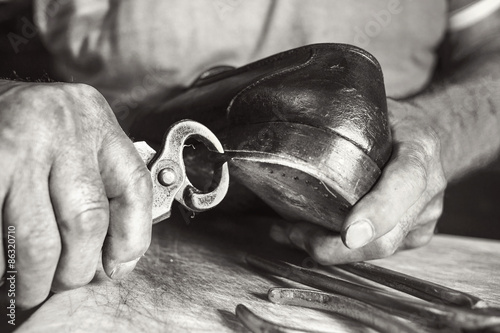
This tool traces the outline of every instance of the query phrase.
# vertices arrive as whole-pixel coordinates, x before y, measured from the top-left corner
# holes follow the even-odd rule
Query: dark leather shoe
[[[132,133],[135,137],[159,141],[169,124],[181,119],[193,119],[206,125],[218,135],[230,159],[231,176],[250,189],[287,219],[313,222],[338,231],[349,209],[374,185],[391,153],[391,141],[382,71],[376,59],[364,50],[346,44],[316,44],[302,47],[278,54],[237,69],[219,68],[206,72],[185,92],[170,100],[137,123]]]

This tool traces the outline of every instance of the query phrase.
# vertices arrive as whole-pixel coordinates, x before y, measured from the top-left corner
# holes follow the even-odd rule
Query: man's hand
[[[440,140],[431,122],[420,115],[418,111],[410,104],[388,100],[390,119],[394,140],[393,153],[380,178],[373,188],[355,205],[345,221],[340,235],[310,223],[298,223],[284,230],[286,237],[282,236],[279,227],[273,227],[271,234],[276,240],[287,241],[306,251],[320,264],[335,264],[381,258],[389,256],[399,249],[419,247],[429,242],[434,232],[436,223],[442,212],[444,191],[446,182],[441,161]]]
[[[148,171],[130,140],[121,129],[105,99],[94,88],[79,84],[17,83],[0,80],[0,198],[2,205],[2,232],[15,229],[16,260],[14,269],[10,266],[7,270],[17,270],[16,291],[16,305],[25,308],[36,306],[47,297],[51,289],[56,292],[79,287],[91,282],[102,254],[104,270],[112,278],[120,278],[130,272],[149,246],[151,234],[152,185]],[[0,259],[0,275],[4,274],[6,266],[4,253]]]

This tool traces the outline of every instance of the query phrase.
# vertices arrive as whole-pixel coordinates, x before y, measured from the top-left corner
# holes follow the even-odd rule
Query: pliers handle
[[[171,216],[171,209],[174,199],[191,211],[198,212],[204,211],[212,208],[219,204],[226,195],[229,184],[229,174],[227,161],[215,170],[212,182],[211,191],[205,193],[192,185],[187,176],[183,158],[183,149],[187,140],[193,138],[205,144],[208,149],[217,153],[224,153],[223,147],[217,137],[205,126],[197,122],[189,120],[182,120],[172,125],[166,133],[162,146],[158,153],[144,141],[133,143],[150,171],[153,184],[153,224]]]

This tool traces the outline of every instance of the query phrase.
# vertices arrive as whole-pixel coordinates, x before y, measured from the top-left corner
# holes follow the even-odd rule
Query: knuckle
[[[434,208],[433,206],[432,213],[432,220],[438,220],[441,216],[443,212],[444,208],[444,205],[442,201],[441,200]]]
[[[35,87],[36,91],[41,98],[45,98],[46,103],[50,103],[52,107],[52,110],[56,111],[55,114],[60,114],[60,106],[65,106],[67,102],[73,99],[72,97],[73,95],[68,91],[67,87],[71,85],[66,83],[51,83],[49,84],[39,85]],[[68,111],[67,108],[62,108],[69,113],[69,109]],[[49,97],[43,97],[45,96],[51,96]]]
[[[438,187],[441,191],[445,190],[448,184],[448,183],[443,173],[442,173],[439,178],[438,183]]]
[[[433,156],[440,151],[440,143],[441,143],[439,134],[436,130],[431,124],[427,123],[423,123],[419,122],[418,125],[413,124],[410,128],[406,126],[399,129],[400,131],[409,132],[410,134],[408,138],[402,139],[401,143],[411,146],[420,152],[424,156]]]
[[[95,88],[87,84],[81,83],[65,83],[64,86],[65,90],[72,93],[78,93],[78,95],[86,97],[87,99],[94,100],[99,100],[104,99],[104,98],[100,92]]]
[[[79,235],[100,234],[106,231],[108,227],[109,213],[109,205],[107,200],[96,200],[98,201],[89,202],[82,204],[77,211],[71,217],[64,220],[61,224],[65,226],[71,234]]]
[[[142,198],[145,200],[149,200],[148,202],[152,201],[153,184],[152,182],[151,175],[148,169],[143,164],[139,164],[138,166],[130,175],[129,185],[134,192],[138,194],[138,197]]]
[[[399,245],[393,242],[381,242],[377,247],[374,254],[376,258],[384,258],[392,256],[397,250],[399,247]]]
[[[107,230],[109,218],[109,204],[101,178],[93,172],[88,172],[84,175],[79,175],[75,180],[75,185],[70,193],[68,193],[66,200],[61,202],[56,208],[56,213],[58,220],[59,227],[63,234],[79,235],[100,234]]]
[[[428,125],[424,125],[416,130],[419,134],[415,139],[408,141],[404,142],[404,146],[408,154],[412,156],[422,164],[426,165],[431,160],[439,156],[440,152],[440,140],[439,136],[436,131],[432,126]]]
[[[422,138],[422,145],[427,156],[433,156],[440,152],[440,138],[436,130],[430,125],[425,125],[422,129],[423,133]]]
[[[426,166],[422,160],[415,156],[410,154],[408,157],[408,161],[412,169],[413,174],[415,178],[416,178],[420,181],[422,181],[426,182],[428,175]]]
[[[80,114],[85,114],[84,120],[88,128],[97,131],[104,131],[104,126],[108,132],[113,113],[106,100],[102,94],[95,88],[89,85],[81,83],[65,83],[62,89],[67,101],[68,101],[72,104],[78,103],[80,107],[78,109]],[[66,108],[74,118],[75,113],[74,107],[72,108]]]
[[[428,177],[428,173],[426,164],[419,155],[413,151],[409,151],[403,158],[405,163],[407,167],[406,172],[407,175],[411,175],[411,177],[405,177],[405,182],[409,184],[413,188],[421,192],[424,191],[427,186]]]
[[[331,251],[332,244],[328,240],[317,237],[305,243],[306,249],[309,254],[313,259],[313,260],[322,265],[330,265],[334,263]]]
[[[433,221],[435,220],[436,221],[440,218],[442,214],[444,209],[444,205],[442,200],[438,200],[431,206],[427,208],[426,216],[427,215],[428,216],[428,220]]]
[[[85,109],[87,113],[95,116],[93,121],[101,123],[105,126],[110,126],[110,120],[113,116],[111,108],[103,95],[95,88],[89,85],[81,83],[75,83],[70,85],[78,95],[82,99],[86,101],[86,107]]]
[[[435,180],[435,187],[437,192],[441,192],[445,190],[448,184],[446,177],[445,177],[443,169],[441,167],[441,171],[440,169],[439,172]]]
[[[426,149],[422,143],[422,142],[413,141],[413,142],[406,143],[405,148],[405,156],[410,164],[413,165],[420,167],[424,167],[424,169],[425,169],[428,153],[427,155]]]
[[[328,265],[332,263],[332,260],[326,251],[322,248],[321,247],[313,246],[310,251],[308,251],[311,256],[313,260],[322,265]]]
[[[27,89],[19,87],[19,88],[12,100],[8,101],[8,105],[1,105],[6,111],[2,113],[2,138],[11,138],[13,142],[19,141],[26,146],[28,144],[34,144],[38,146],[47,142],[51,142],[51,140],[58,129],[56,125],[57,119],[61,117],[60,105],[63,103],[64,97],[59,89],[51,84],[33,84]]]
[[[431,233],[420,233],[416,234],[412,234],[408,235],[406,243],[408,249],[409,248],[415,248],[422,247],[426,245],[431,241],[433,234]]]
[[[63,133],[72,137],[77,130],[74,108],[70,106],[74,103],[74,97],[65,88],[67,84],[61,83],[53,83],[45,85],[39,85],[34,88],[38,94],[31,94],[37,96],[34,102],[43,104],[46,107],[33,107],[39,112],[33,112],[33,117],[35,117],[36,125],[35,130],[42,133],[44,137],[51,137],[54,139],[62,139],[59,135]],[[48,111],[51,116],[46,116]]]

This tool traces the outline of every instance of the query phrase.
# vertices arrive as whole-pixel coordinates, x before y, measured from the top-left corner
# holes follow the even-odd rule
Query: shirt
[[[448,19],[448,9],[446,0],[301,0],[168,0],[37,0],[35,9],[37,22],[46,45],[55,57],[59,71],[65,80],[88,83],[101,91],[116,111],[126,113],[156,96],[167,96],[190,84],[202,71],[217,65],[239,66],[285,50],[313,43],[348,43],[364,48],[379,60],[384,74],[387,96],[401,99],[422,90],[429,81],[436,62],[436,49],[445,35]]]

